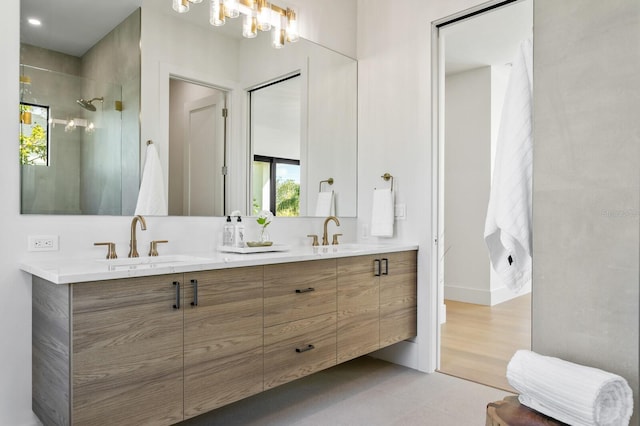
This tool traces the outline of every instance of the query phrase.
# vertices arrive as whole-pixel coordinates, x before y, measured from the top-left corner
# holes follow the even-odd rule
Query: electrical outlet
[[[57,251],[59,248],[59,237],[56,235],[49,235],[45,236],[28,236],[28,251]]]
[[[402,220],[406,219],[406,205],[404,204],[396,204],[395,206],[395,210],[394,214],[397,219]]]

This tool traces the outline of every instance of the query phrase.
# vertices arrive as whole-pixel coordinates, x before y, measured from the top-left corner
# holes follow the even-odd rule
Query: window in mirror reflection
[[[300,154],[301,132],[300,127],[301,79],[299,74],[250,90],[250,136],[253,154],[252,179],[252,210],[254,215],[263,210],[268,210],[277,216],[300,216]]]
[[[23,165],[41,165],[48,166],[49,136],[48,138],[49,107],[45,106],[28,103],[20,103],[20,131],[19,135],[20,147],[20,163]]]
[[[253,191],[254,197],[252,201],[253,214],[257,215],[261,210],[269,210],[277,216],[300,216],[300,160],[293,160],[255,155],[253,163]]]

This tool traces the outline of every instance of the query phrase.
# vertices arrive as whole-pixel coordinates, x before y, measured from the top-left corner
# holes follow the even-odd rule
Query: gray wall
[[[635,415],[630,424],[638,424],[639,328],[640,172],[640,56],[638,52],[640,36],[640,3],[636,0],[536,0],[534,7],[535,37],[534,65],[535,101],[534,190],[533,350],[620,374],[628,380],[634,392]]]

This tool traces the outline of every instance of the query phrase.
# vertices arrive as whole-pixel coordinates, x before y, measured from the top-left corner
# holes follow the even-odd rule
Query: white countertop
[[[20,263],[19,269],[56,284],[64,284],[166,274],[282,263],[364,255],[415,250],[419,249],[417,244],[344,244],[339,246],[299,247],[290,247],[288,251],[242,254],[219,252],[197,253],[185,255],[168,255],[151,258],[145,257],[132,259],[120,258],[111,260],[103,259],[69,259]]]

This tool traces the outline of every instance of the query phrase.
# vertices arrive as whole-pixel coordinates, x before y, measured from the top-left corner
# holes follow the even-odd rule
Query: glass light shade
[[[243,23],[243,36],[246,38],[253,38],[257,36],[257,17],[250,15],[245,15]]]
[[[221,26],[225,24],[225,20],[224,7],[220,0],[211,0],[210,5],[210,24],[216,26]]]
[[[189,11],[189,1],[187,0],[173,0],[173,8],[176,12],[180,13],[184,13]]]
[[[287,25],[286,29],[287,41],[294,42],[298,41],[299,37],[297,19],[295,12],[291,9],[287,9]]]
[[[202,3],[203,0],[187,0],[191,3],[196,4]]]
[[[271,28],[272,11],[269,2],[265,0],[258,0],[257,21],[258,19],[258,29],[262,31],[269,31]]]
[[[272,46],[277,49],[284,47],[285,42],[286,34],[285,30],[277,27],[272,31],[273,37],[272,42]]]
[[[226,16],[230,18],[235,18],[239,16],[240,12],[240,4],[239,0],[224,0],[224,8]]]

